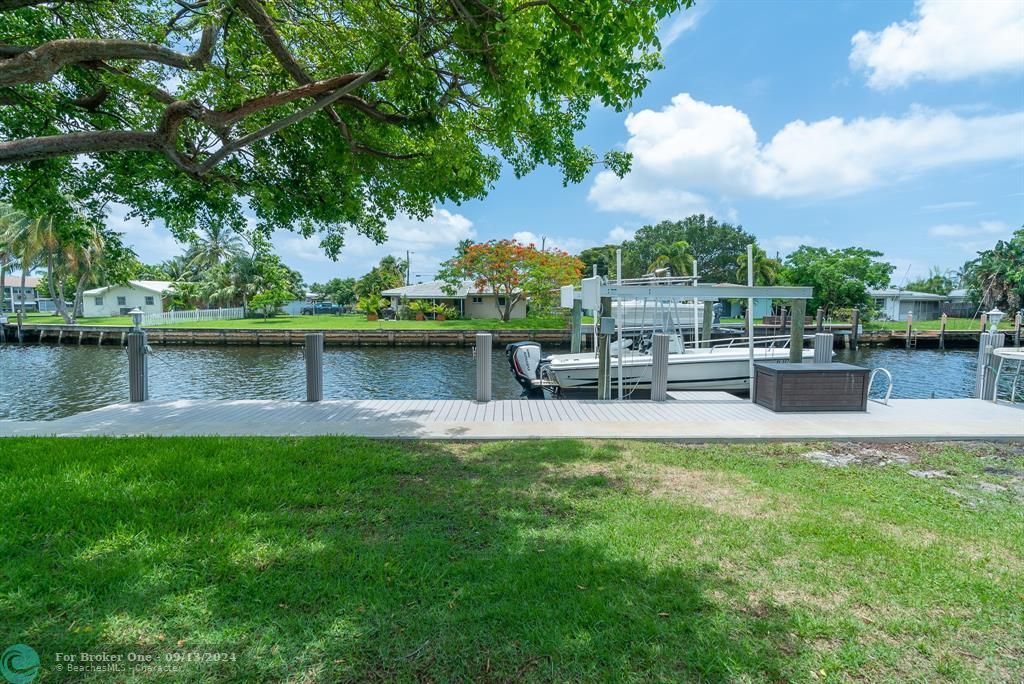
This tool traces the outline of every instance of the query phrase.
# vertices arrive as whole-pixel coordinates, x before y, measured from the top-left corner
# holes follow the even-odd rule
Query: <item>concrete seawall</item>
[[[477,332],[491,332],[495,347],[523,340],[534,340],[545,346],[566,346],[570,344],[570,329],[561,329],[431,330],[399,329],[357,330],[296,330],[147,327],[150,344],[213,346],[244,345],[256,346],[267,345],[302,345],[306,332],[324,332],[326,346],[427,346],[465,347],[474,345]],[[23,327],[24,341],[30,343],[123,345],[130,327],[50,324],[28,324]],[[906,331],[866,331],[858,338],[861,346],[906,346]],[[945,331],[944,345],[948,348],[977,348],[981,330],[973,331]],[[913,348],[939,348],[938,331],[914,331]],[[849,326],[825,328],[835,334],[835,348],[846,348],[851,340]],[[755,326],[755,336],[779,335],[779,328],[772,326]],[[7,343],[17,342],[17,327],[9,323],[5,328]],[[592,349],[591,328],[584,325],[583,349]],[[712,339],[727,339],[734,336],[716,331]],[[1005,340],[1008,347],[1016,342],[1011,331]],[[811,326],[807,333],[814,333]]]

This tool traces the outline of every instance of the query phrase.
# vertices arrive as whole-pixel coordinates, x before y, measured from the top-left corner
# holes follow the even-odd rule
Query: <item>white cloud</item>
[[[924,205],[921,210],[930,211],[941,211],[953,209],[965,208],[974,206],[978,203],[974,201],[952,201],[940,203]]]
[[[575,254],[589,247],[595,246],[596,243],[590,240],[572,237],[539,235],[530,231],[519,231],[512,234],[512,239],[527,245],[532,244],[539,248],[543,245],[547,249],[557,249],[565,251],[571,254]]]
[[[769,256],[774,257],[777,252],[780,257],[784,258],[799,247],[805,245],[812,247],[832,247],[831,243],[822,239],[818,236],[809,234],[780,234],[758,238],[761,246]]]
[[[992,248],[999,239],[1008,239],[1013,231],[1013,226],[1003,221],[982,221],[975,224],[941,224],[933,226],[928,229],[929,236],[942,240],[948,246],[972,255],[979,251]]]
[[[115,203],[109,206],[106,225],[113,230],[123,234],[123,242],[134,250],[143,263],[158,263],[184,252],[182,244],[177,241],[165,227],[163,221],[157,221],[147,224],[136,217],[129,218],[130,207]]]
[[[710,2],[701,2],[701,4],[685,9],[666,19],[660,28],[659,37],[663,49],[667,48],[679,38],[683,33],[695,29],[708,10]]]
[[[421,280],[429,280],[437,272],[440,263],[451,257],[458,241],[476,237],[472,221],[463,215],[438,208],[433,215],[422,221],[402,214],[389,222],[386,228],[388,239],[380,245],[364,236],[349,232],[337,263],[326,256],[316,236],[308,239],[288,231],[277,231],[273,238],[274,245],[286,263],[302,272],[307,280],[316,281],[345,276],[358,276],[366,272],[387,254],[405,259],[406,251],[410,252],[411,268],[414,278],[419,274]]]
[[[891,24],[879,32],[859,31],[852,37],[851,66],[868,71],[868,84],[874,89],[885,89],[905,85],[914,80],[954,81],[989,73],[1024,71],[1024,4],[1017,0],[917,0],[914,19]]]
[[[620,226],[615,226],[609,231],[606,242],[613,244],[620,244],[625,241],[633,239],[637,229],[631,229]]]
[[[600,172],[591,188],[588,198],[605,211],[626,211],[653,218],[675,218],[698,212],[708,213],[710,202],[703,193],[711,192],[726,198],[741,196],[785,197],[845,195],[927,170],[962,163],[1024,156],[1024,113],[968,117],[916,107],[902,117],[860,118],[848,121],[837,116],[811,123],[799,120],[788,123],[766,143],[760,142],[747,114],[733,107],[707,104],[681,92],[659,111],[645,110],[628,115],[625,123],[630,135],[625,147],[633,156],[632,172],[622,180],[609,171]]]

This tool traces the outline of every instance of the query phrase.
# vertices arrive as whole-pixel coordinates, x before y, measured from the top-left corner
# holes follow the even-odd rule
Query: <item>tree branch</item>
[[[151,61],[183,69],[201,69],[210,61],[218,28],[210,25],[204,29],[197,50],[191,54],[181,53],[159,45],[139,41],[119,40],[58,39],[35,47],[4,61],[0,61],[0,86],[8,86],[49,81],[64,65],[122,59]]]

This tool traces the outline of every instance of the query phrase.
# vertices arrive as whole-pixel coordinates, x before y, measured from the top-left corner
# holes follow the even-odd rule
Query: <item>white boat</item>
[[[680,353],[668,354],[668,390],[704,390],[749,391],[749,350],[744,346],[724,346],[690,349]],[[559,354],[546,357],[540,367],[540,379],[546,384],[556,385],[563,391],[595,391],[598,385],[598,360],[593,353]],[[622,358],[623,390],[628,393],[637,390],[649,390],[652,371],[652,358],[649,354],[627,351]],[[754,361],[789,361],[790,349],[781,347],[754,348]],[[613,390],[617,387],[619,370],[618,356],[612,355],[609,372]],[[803,350],[803,360],[813,360],[814,350]]]
[[[750,352],[744,340],[703,348],[683,347],[674,335],[670,341],[670,352],[668,356],[668,390],[714,390],[740,392],[749,391]],[[598,359],[594,352],[544,356],[537,342],[519,342],[507,346],[506,351],[511,371],[530,396],[540,397],[545,389],[557,389],[562,392],[595,392],[598,385]],[[638,390],[649,392],[653,361],[649,353],[629,349],[631,341],[625,339],[622,360],[623,391],[627,394]],[[785,362],[790,359],[790,348],[779,345],[780,337],[757,339],[761,345],[753,348],[753,360]],[[612,342],[609,373],[613,390],[617,388],[619,368],[619,343]],[[802,351],[802,360],[813,361],[813,349],[806,349]]]

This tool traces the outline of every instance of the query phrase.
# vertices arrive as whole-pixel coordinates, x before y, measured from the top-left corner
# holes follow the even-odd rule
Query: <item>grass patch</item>
[[[96,681],[617,681],[1010,680],[1024,670],[1024,448],[987,445],[854,446],[848,445],[681,446],[631,442],[417,443],[338,438],[36,439],[4,439],[0,482],[0,644],[27,643],[41,654],[44,681],[63,679],[53,668],[54,653],[91,652],[165,654],[192,650],[232,652],[235,660],[186,664],[180,672],[92,676]],[[824,465],[830,452],[839,449],[844,467]],[[916,477],[910,471],[942,472],[939,477]]]
[[[979,318],[947,318],[946,331],[980,331],[982,326]],[[902,321],[870,321],[864,323],[864,329],[869,330],[906,331],[906,320]],[[913,320],[913,329],[918,330],[931,330],[938,331],[941,327],[941,320]],[[1013,330],[1013,317],[1005,317],[999,324],[999,330]],[[991,324],[986,324],[987,331]]]
[[[161,328],[253,329],[375,330],[477,330],[500,329],[562,329],[568,326],[567,320],[559,316],[518,319],[505,322],[491,319],[461,319],[441,321],[426,320],[422,321],[369,321],[362,314],[344,314],[340,315],[318,315],[278,316],[267,319],[251,318],[231,320],[188,322],[157,326]],[[86,325],[106,325],[131,326],[130,316],[116,317],[88,318],[77,319],[79,324]],[[60,324],[64,321],[59,316],[41,315],[29,315],[27,322]]]

